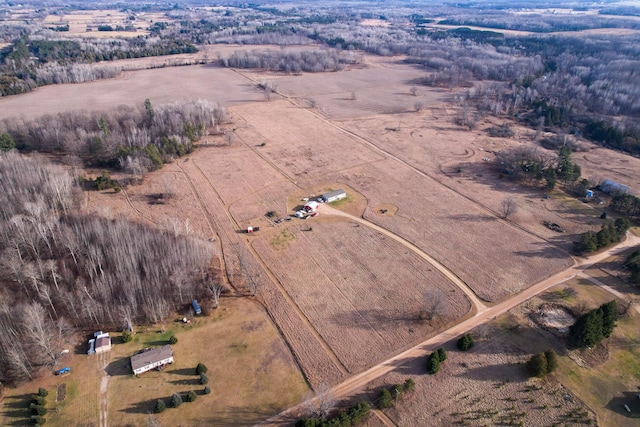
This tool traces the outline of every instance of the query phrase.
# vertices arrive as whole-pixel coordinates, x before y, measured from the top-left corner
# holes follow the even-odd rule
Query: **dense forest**
[[[114,220],[81,214],[78,208],[78,187],[68,171],[37,156],[25,156],[11,151],[0,154],[0,181],[3,189],[0,196],[0,383],[11,383],[32,377],[42,368],[53,366],[67,337],[76,330],[99,329],[103,327],[123,327],[139,322],[158,322],[172,311],[189,303],[192,298],[206,295],[206,286],[212,279],[210,264],[215,248],[208,242],[118,219]]]

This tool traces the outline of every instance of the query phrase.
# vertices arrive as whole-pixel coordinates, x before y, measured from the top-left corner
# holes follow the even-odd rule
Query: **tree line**
[[[352,64],[358,61],[357,56],[350,53],[340,53],[335,50],[323,49],[317,49],[309,51],[300,51],[278,50],[266,51],[254,50],[250,52],[242,51],[236,51],[228,57],[221,59],[221,64],[226,67],[241,68],[255,68],[288,73],[337,71],[343,68],[345,64]]]
[[[208,295],[207,286],[213,279],[210,264],[214,249],[209,242],[118,219],[113,220],[81,214],[78,209],[79,191],[71,174],[60,166],[51,164],[38,156],[25,156],[13,151],[0,154],[0,180],[3,190],[0,197],[0,383],[13,383],[36,376],[40,369],[52,367],[61,353],[63,342],[77,329],[82,330],[129,326],[136,322],[158,322],[174,310],[188,304],[194,298]]]
[[[18,118],[5,119],[0,126],[13,140],[20,151],[35,151],[79,156],[88,164],[119,169],[138,177],[149,171],[159,169],[163,164],[193,151],[195,142],[213,130],[225,119],[225,110],[216,103],[202,100],[188,101],[179,101],[166,104],[152,105],[150,99],[137,108],[124,106],[107,112],[69,112],[47,115],[26,122]]]

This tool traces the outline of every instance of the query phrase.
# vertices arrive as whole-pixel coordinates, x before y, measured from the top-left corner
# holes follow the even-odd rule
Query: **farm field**
[[[255,240],[252,245],[318,331],[350,372],[356,372],[374,364],[393,352],[417,343],[443,326],[454,322],[468,312],[471,307],[466,297],[436,270],[397,242],[381,236],[377,232],[350,222],[324,221],[318,217],[319,221],[308,221],[303,225],[291,226],[281,232],[288,238],[284,242]],[[435,299],[440,303],[433,322],[420,319],[420,313],[428,309]],[[361,349],[354,353],[353,348]]]

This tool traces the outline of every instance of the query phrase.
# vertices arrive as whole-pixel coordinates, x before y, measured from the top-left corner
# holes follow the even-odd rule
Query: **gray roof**
[[[324,194],[322,195],[324,198],[328,198],[343,194],[347,193],[342,189],[338,189]]]
[[[168,358],[173,357],[173,353],[172,349],[170,345],[166,345],[161,347],[152,349],[135,355],[131,357],[131,362],[132,370],[136,370],[142,367],[164,360]]]

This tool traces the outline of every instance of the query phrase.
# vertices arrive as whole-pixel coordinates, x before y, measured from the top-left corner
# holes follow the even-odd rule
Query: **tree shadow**
[[[566,258],[567,254],[563,251],[553,246],[546,242],[534,242],[533,245],[535,245],[536,249],[525,251],[517,251],[513,252],[514,255],[532,258],[540,258],[551,259]]]
[[[480,381],[496,381],[496,378],[500,378],[505,379],[512,383],[526,382],[528,379],[524,364],[520,363],[503,363],[505,364],[487,365],[474,368],[468,368],[462,373],[459,376],[473,380]]]
[[[166,373],[178,375],[189,376],[197,376],[195,367],[193,368],[189,368],[175,369],[168,371],[166,371]]]
[[[422,321],[416,313],[408,312],[397,312],[395,313],[380,309],[371,309],[369,310],[358,310],[356,317],[352,311],[339,313],[332,317],[331,321],[340,326],[351,327],[357,327],[361,329],[369,330],[373,328],[388,328],[392,325],[408,325],[421,323]]]
[[[169,408],[170,396],[169,397],[150,399],[135,403],[124,409],[119,411],[131,414],[146,414],[153,413],[155,406],[156,402],[160,399],[164,400],[167,405],[167,410],[172,409]]]
[[[203,387],[205,386],[200,384],[200,379],[198,378],[193,378],[191,379],[184,379],[169,381],[170,384],[177,385],[200,385]]]
[[[31,412],[30,414],[29,407],[30,401],[32,394],[23,394],[21,395],[9,396],[5,398],[3,408],[7,408],[1,412],[8,426],[24,426],[31,425],[30,420]]]
[[[628,418],[640,418],[640,390],[636,391],[630,391],[622,392],[623,396],[618,396],[611,399],[605,407],[609,410]],[[632,412],[627,411],[625,404],[631,411]]]
[[[205,425],[211,427],[225,427],[229,426],[246,427],[254,426],[280,413],[284,408],[277,407],[276,405],[271,405],[266,408],[234,407],[230,407],[211,416],[203,416],[192,421],[194,425]],[[285,416],[276,423],[269,422],[270,425],[293,426],[299,417],[291,416]]]
[[[130,365],[130,359],[127,357],[122,357],[122,358],[115,360],[111,362],[106,366],[105,371],[109,376],[122,376],[131,375],[132,371]]]

